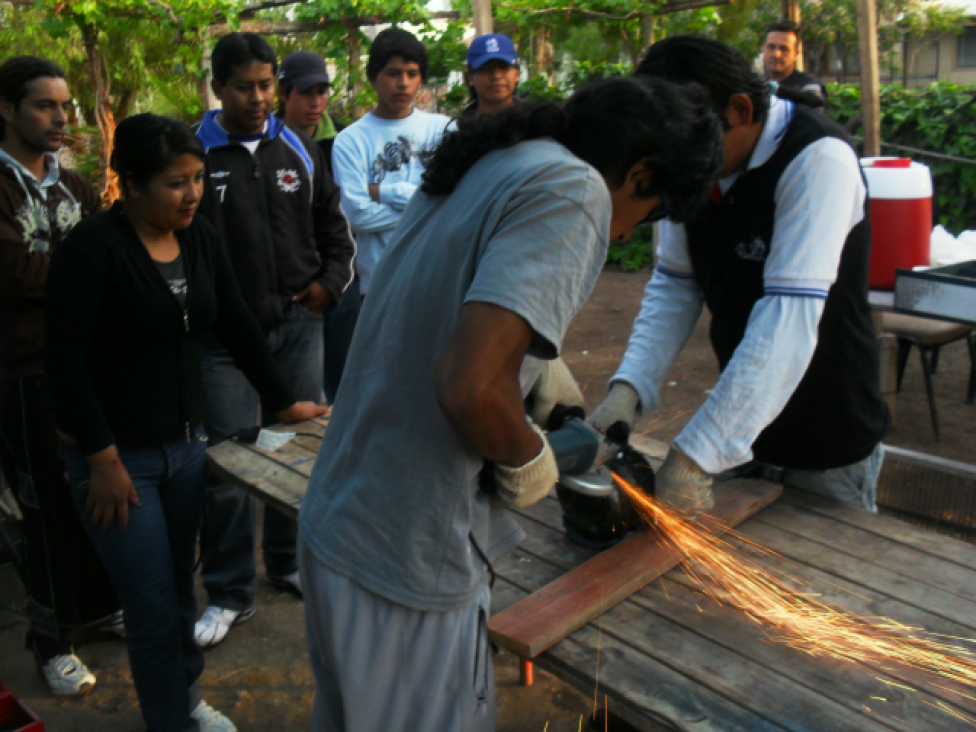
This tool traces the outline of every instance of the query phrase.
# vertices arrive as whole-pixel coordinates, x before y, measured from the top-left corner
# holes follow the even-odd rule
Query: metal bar
[[[933,152],[908,146],[893,143],[881,142],[881,147],[886,147],[903,150],[914,153],[940,159],[967,164],[976,164],[976,160],[964,158],[956,156]],[[858,141],[862,141],[864,137],[851,135],[851,139]]]

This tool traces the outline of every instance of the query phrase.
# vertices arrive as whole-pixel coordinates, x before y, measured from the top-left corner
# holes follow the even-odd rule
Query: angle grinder
[[[582,409],[575,408],[554,411],[549,421],[547,437],[556,460],[560,475],[556,488],[568,537],[574,542],[593,548],[604,549],[622,540],[628,533],[641,525],[641,519],[627,497],[615,483],[612,472],[651,496],[654,491],[654,472],[645,457],[629,445],[630,430],[623,421],[612,425],[605,436],[583,421]]]

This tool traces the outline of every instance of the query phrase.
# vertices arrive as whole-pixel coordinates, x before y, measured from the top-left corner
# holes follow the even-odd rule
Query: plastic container
[[[24,705],[10,689],[0,682],[0,732],[44,732],[45,728],[44,723],[28,708]]]
[[[861,158],[870,200],[870,216],[872,231],[872,244],[870,261],[869,282],[871,289],[893,290],[895,282],[895,271],[899,268],[908,269],[930,263],[930,240],[932,228],[932,200],[933,188],[930,170],[927,166],[907,158],[881,158]]]

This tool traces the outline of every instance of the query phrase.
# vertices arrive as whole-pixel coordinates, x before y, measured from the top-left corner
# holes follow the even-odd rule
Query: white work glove
[[[541,452],[527,463],[519,467],[510,467],[495,463],[494,474],[497,495],[502,503],[517,508],[523,508],[531,505],[544,498],[555,484],[559,474],[554,454],[544,433],[536,424],[530,423],[531,428],[541,437],[543,446]]]
[[[676,447],[672,446],[662,466],[655,477],[655,496],[677,511],[687,520],[691,521],[714,506],[713,478],[699,467],[693,460]]]
[[[575,379],[562,358],[558,358],[543,362],[539,377],[529,392],[528,397],[531,405],[529,416],[536,424],[546,426],[554,408],[558,404],[568,407],[583,407],[584,397]]]
[[[640,403],[640,397],[634,388],[626,382],[614,382],[607,396],[586,422],[602,433],[606,433],[609,427],[618,422],[624,422],[631,432],[636,421],[638,407]]]

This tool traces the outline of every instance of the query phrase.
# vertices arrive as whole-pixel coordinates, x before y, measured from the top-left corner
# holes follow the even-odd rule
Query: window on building
[[[838,41],[829,46],[828,57],[828,66],[830,73],[837,77],[838,81],[845,82],[852,76],[859,76],[860,68],[860,61],[858,47],[848,48]]]
[[[965,29],[964,33],[958,36],[957,43],[957,66],[964,67],[976,67],[976,25]]]

